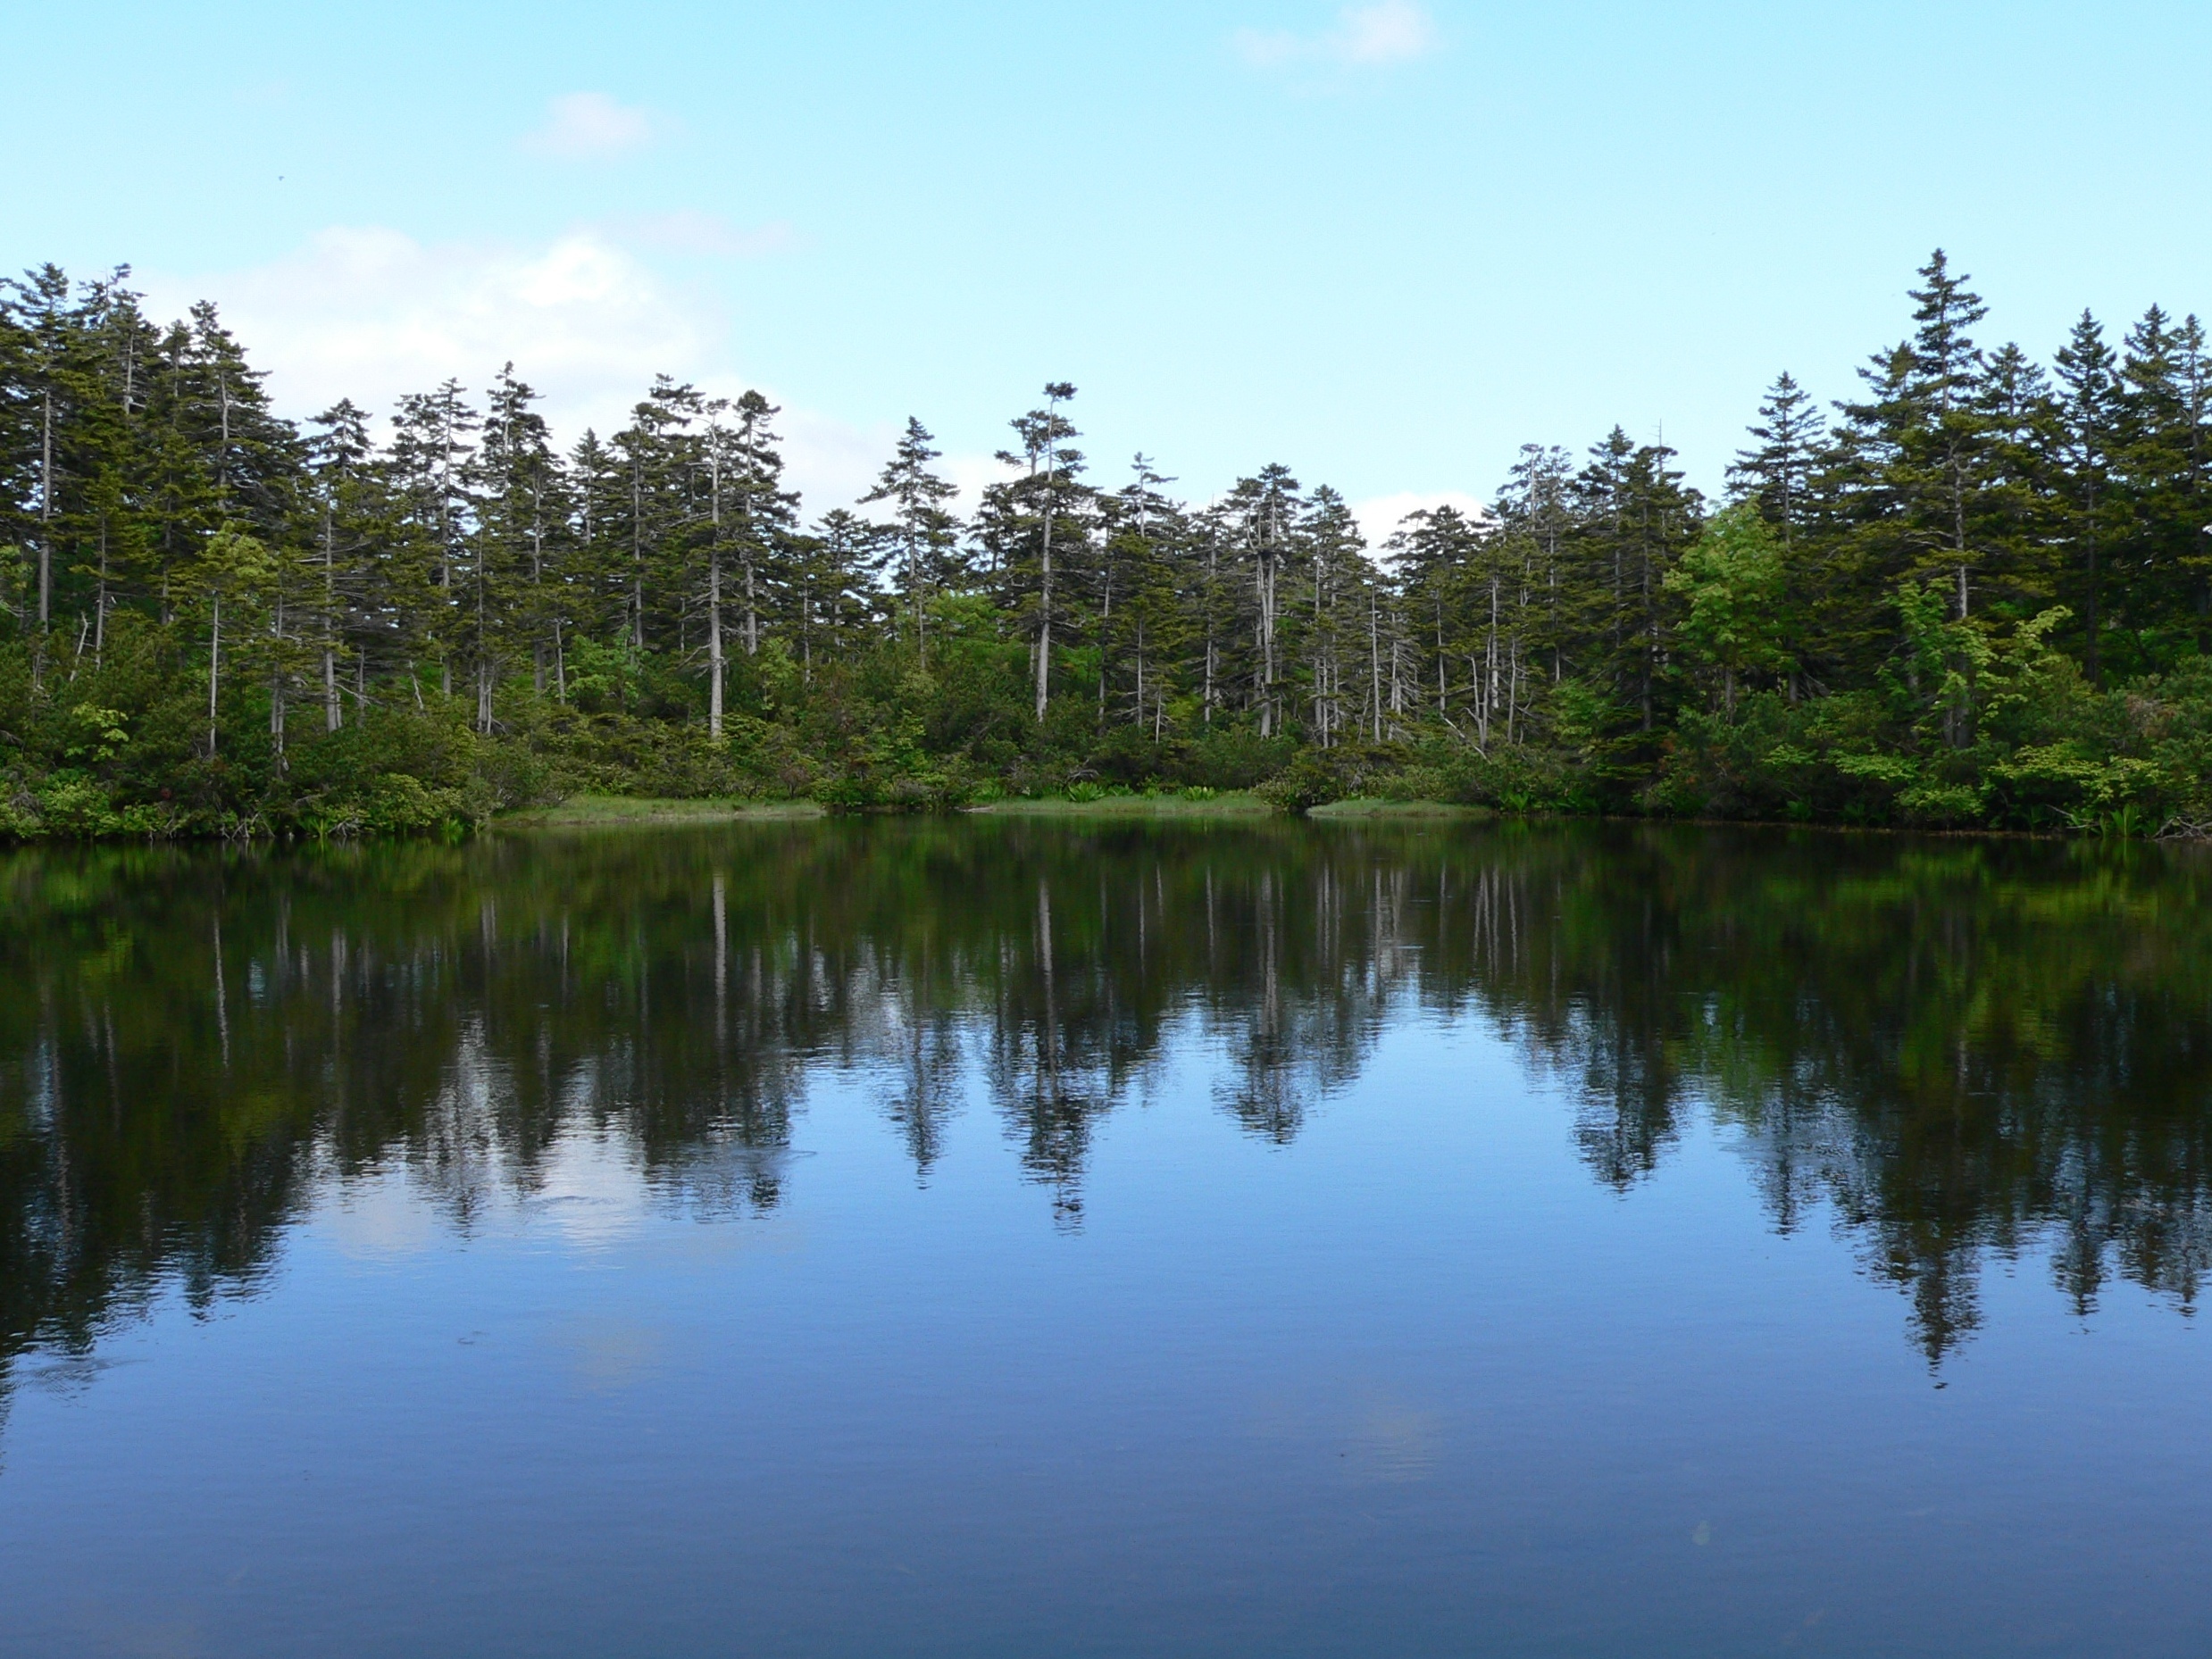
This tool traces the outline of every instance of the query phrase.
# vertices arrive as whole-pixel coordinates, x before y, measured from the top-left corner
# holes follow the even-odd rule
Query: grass
[[[1494,815],[1485,807],[1425,801],[1406,801],[1355,797],[1313,808],[1307,816],[1323,820],[1392,820],[1468,821],[1487,818]]]
[[[823,808],[810,801],[761,801],[747,799],[677,799],[580,795],[550,805],[528,808],[500,816],[497,826],[505,829],[572,829],[661,826],[697,826],[733,821],[805,819],[823,816]]]
[[[1224,791],[1209,798],[1195,799],[1179,795],[1110,795],[1085,802],[1061,797],[1006,798],[972,808],[973,812],[998,815],[1073,816],[1084,817],[1119,816],[1216,818],[1264,816],[1277,811],[1270,803],[1245,791]]]
[[[806,800],[687,799],[578,795],[554,804],[528,808],[501,815],[496,827],[516,830],[570,830],[658,826],[695,827],[730,822],[812,819],[826,815],[823,806]],[[969,809],[990,815],[1082,818],[1246,819],[1274,815],[1276,807],[1247,791],[1225,791],[1200,799],[1181,795],[1111,795],[1081,802],[1062,797],[1005,798]],[[1313,809],[1310,817],[1331,821],[1463,821],[1488,816],[1484,809],[1426,802],[1351,799]]]

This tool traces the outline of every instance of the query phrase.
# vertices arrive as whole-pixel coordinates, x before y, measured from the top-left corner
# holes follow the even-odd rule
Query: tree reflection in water
[[[1323,1097],[1354,1080],[1389,1022],[1415,1015],[1486,1021],[1578,1099],[1572,1139],[1597,1180],[1625,1190],[1658,1171],[1691,1109],[1731,1127],[1777,1228],[1824,1213],[1910,1300],[1910,1337],[1934,1364],[1975,1328],[1983,1259],[2047,1250],[2062,1292],[2086,1311],[2114,1274],[2192,1308],[2212,1244],[2212,928],[2203,921],[2207,863],[2159,849],[1587,825],[1393,830],[1300,825],[1086,825],[982,821],[818,823],[243,855],[157,849],[21,852],[0,871],[0,1365],[34,1342],[79,1351],[171,1285],[199,1306],[255,1280],[319,1187],[398,1167],[465,1230],[491,1200],[540,1191],[563,1138],[587,1134],[627,1149],[655,1203],[718,1217],[771,1210],[787,1198],[793,1118],[818,1073],[864,1075],[925,1183],[964,1104],[989,1101],[1063,1227],[1081,1224],[1083,1172],[1098,1123],[1195,1045],[1220,1056],[1216,1098],[1251,1135],[1288,1144]]]

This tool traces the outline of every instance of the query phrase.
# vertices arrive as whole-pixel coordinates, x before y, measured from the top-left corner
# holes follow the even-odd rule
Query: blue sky
[[[1696,482],[1714,488],[1764,385],[1786,366],[1824,399],[1850,394],[1855,364],[1905,329],[1904,288],[1932,246],[1945,245],[1993,305],[1986,333],[2047,356],[2084,304],[2117,328],[2155,299],[2179,312],[2212,305],[2212,217],[2206,211],[2212,8],[2175,4],[1474,4],[1457,0],[1202,0],[1177,5],[277,5],[19,7],[10,21],[9,175],[0,261],[94,271],[128,260],[164,312],[204,294],[221,303],[294,412],[346,391],[380,400],[450,372],[478,387],[510,355],[564,427],[616,417],[656,368],[722,389],[758,383],[787,407],[795,474],[818,510],[864,481],[908,413],[923,418],[971,482],[1046,379],[1072,379],[1096,471],[1114,481],[1139,446],[1198,498],[1272,459],[1381,510],[1445,493],[1488,496],[1523,441],[1588,446],[1614,423],[1677,446]]]

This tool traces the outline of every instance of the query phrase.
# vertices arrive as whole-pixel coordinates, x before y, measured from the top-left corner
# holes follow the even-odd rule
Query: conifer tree
[[[910,417],[891,460],[884,465],[875,488],[861,497],[862,504],[888,504],[891,510],[887,548],[914,634],[916,660],[926,667],[928,658],[927,622],[930,597],[951,579],[961,526],[947,505],[957,494],[956,487],[931,471],[929,463],[939,457],[931,435],[919,420]]]
[[[1070,515],[1089,501],[1089,489],[1079,482],[1084,459],[1068,442],[1080,434],[1060,410],[1076,393],[1073,384],[1055,381],[1045,386],[1045,404],[1010,421],[1020,441],[1020,451],[997,451],[997,458],[1003,465],[1024,469],[1023,476],[989,487],[979,516],[979,538],[1004,591],[1026,615],[1031,638],[1034,719],[1041,726],[1048,710],[1056,613],[1055,538],[1063,565],[1082,530]]]
[[[1348,643],[1356,627],[1356,613],[1351,608],[1372,577],[1365,554],[1365,540],[1347,501],[1326,485],[1315,488],[1297,528],[1311,596],[1303,633],[1309,739],[1324,748],[1333,748],[1348,725],[1345,673]]]
[[[372,447],[365,413],[345,398],[313,420],[321,429],[307,444],[311,477],[307,494],[321,572],[320,663],[327,731],[337,731],[345,725],[340,681],[343,658],[350,655],[366,680],[368,639],[369,556],[378,500],[371,471]],[[357,688],[357,707],[365,701],[365,687]]]
[[[1248,706],[1256,713],[1260,737],[1273,737],[1281,730],[1282,711],[1280,693],[1281,590],[1296,554],[1290,533],[1304,508],[1300,484],[1285,465],[1272,463],[1234,485],[1222,506],[1248,582],[1250,636]]]
[[[1910,291],[1917,329],[1911,343],[1912,374],[1905,390],[1911,412],[1901,463],[1913,535],[1921,551],[1915,571],[1935,559],[1949,565],[1957,583],[1957,614],[1963,619],[1971,610],[1970,571],[1978,561],[1971,529],[1975,494],[1985,483],[1987,424],[1975,401],[1984,363],[1968,331],[1986,316],[1986,306],[1966,286],[1966,278],[1952,275],[1944,252],[1938,248],[1920,272],[1924,287]]]
[[[479,420],[457,381],[448,379],[432,393],[405,396],[392,419],[395,434],[389,458],[402,499],[409,565],[403,575],[409,614],[408,631],[417,648],[438,662],[440,695],[451,696],[454,638],[457,620],[456,577],[466,554],[464,541],[472,510],[467,487]]]
[[[1780,374],[1760,401],[1757,421],[1748,429],[1756,445],[1739,453],[1728,470],[1728,481],[1736,498],[1756,500],[1760,513],[1774,529],[1786,555],[1807,531],[1825,429],[1816,404],[1787,371]]]
[[[549,549],[557,538],[554,527],[563,506],[556,459],[545,420],[533,408],[538,394],[515,377],[512,362],[505,365],[488,390],[480,441],[468,473],[475,513],[470,552],[470,614],[464,620],[476,686],[475,729],[487,735],[494,729],[496,688],[502,673],[509,640],[518,636],[530,639],[534,664],[533,689],[542,691],[545,643],[538,630],[543,621]]]
[[[2055,593],[2056,581],[2048,556],[2056,534],[2049,486],[2057,442],[2057,409],[2046,373],[2016,344],[2008,343],[1990,353],[1977,403],[1984,421],[1985,466],[1973,514],[1982,552],[1982,581],[1988,609],[2016,620],[2038,611]]]
[[[772,609],[775,589],[781,582],[784,549],[797,525],[797,496],[781,490],[781,440],[772,423],[780,411],[756,390],[747,390],[736,404],[739,454],[743,469],[739,483],[742,516],[739,552],[742,562],[745,645],[748,658],[758,654],[764,617]]]
[[[72,372],[69,283],[62,269],[49,263],[6,284],[13,297],[8,302],[18,401],[29,418],[28,440],[18,446],[29,452],[29,473],[35,493],[35,514],[18,511],[18,521],[29,521],[36,551],[34,683],[42,672],[48,654],[57,566],[56,538],[62,530],[63,448],[79,378]]]
[[[2085,672],[2092,686],[2102,684],[2103,579],[2101,562],[2110,543],[2116,514],[2109,479],[2120,425],[2122,392],[2114,354],[2105,341],[2101,326],[2085,309],[2057,357],[2057,377],[2060,386],[2060,433],[2070,487],[2066,493],[2064,517],[2067,538],[2078,551]]]

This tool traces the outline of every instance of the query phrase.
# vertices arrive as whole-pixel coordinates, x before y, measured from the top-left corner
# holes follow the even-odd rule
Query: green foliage
[[[1831,429],[1787,374],[1769,392],[1715,511],[1665,448],[1614,429],[1583,455],[1527,446],[1488,510],[1412,513],[1375,556],[1342,496],[1268,463],[1196,508],[1142,455],[1119,487],[1091,475],[1064,382],[1014,421],[1006,468],[964,524],[927,427],[911,419],[872,491],[807,523],[783,482],[774,408],[758,391],[724,401],[662,377],[617,431],[559,454],[528,386],[502,371],[473,404],[457,382],[405,397],[388,423],[344,401],[300,429],[273,415],[242,347],[207,305],[164,329],[118,280],[77,285],[50,266],[0,288],[0,837],[446,835],[572,791],[723,799],[810,797],[849,810],[935,810],[1003,795],[1085,800],[1123,791],[1253,790],[1294,812],[1354,795],[1541,811],[2177,835],[2212,826],[2212,566],[2201,503],[2212,496],[2212,376],[2202,329],[2152,310],[2114,347],[2084,315],[2046,371],[2016,346],[1976,346],[1983,304],[1940,252],[1917,274],[1909,339],[1874,360]]]
[[[1724,711],[1733,713],[1739,681],[1754,673],[1776,674],[1787,669],[1784,559],[1780,541],[1754,503],[1743,501],[1715,515],[1665,579],[1665,588],[1684,597],[1688,604],[1678,629],[1684,646],[1692,660],[1719,672]]]
[[[1309,747],[1300,751],[1283,771],[1258,785],[1255,793],[1284,811],[1302,814],[1312,808],[1357,796],[1365,791],[1395,757],[1361,746],[1348,746],[1324,749]]]

